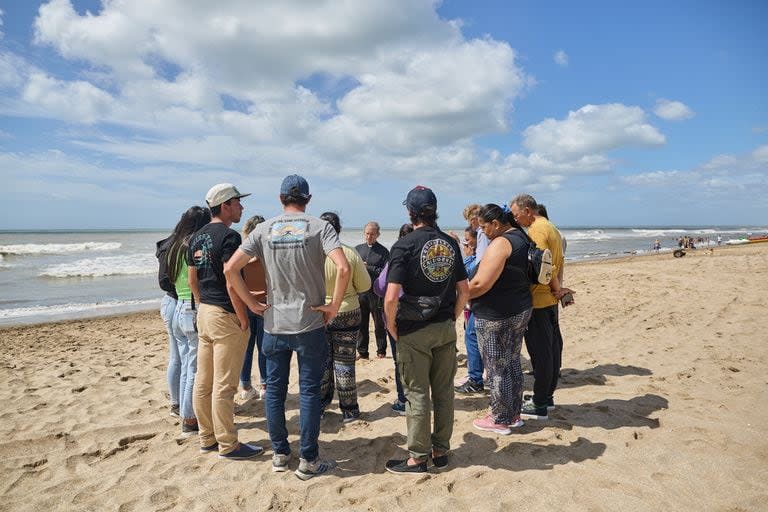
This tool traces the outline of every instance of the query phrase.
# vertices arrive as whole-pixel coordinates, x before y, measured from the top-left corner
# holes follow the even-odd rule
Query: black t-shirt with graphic
[[[444,296],[437,314],[428,321],[413,321],[397,320],[398,335],[411,333],[429,324],[454,319],[454,311],[456,299],[455,286],[457,282],[467,279],[466,273],[458,244],[453,238],[436,228],[426,226],[416,230],[397,241],[391,248],[387,282],[402,284],[405,295],[424,296]]]
[[[234,313],[234,309],[226,288],[226,281],[223,271],[223,265],[231,257],[241,244],[241,235],[222,223],[211,223],[206,225],[192,235],[187,256],[189,265],[196,267],[200,291],[200,303],[219,306],[228,311]]]

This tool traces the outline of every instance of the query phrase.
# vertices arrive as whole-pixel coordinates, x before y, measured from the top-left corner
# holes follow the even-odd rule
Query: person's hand
[[[256,301],[252,304],[247,305],[249,308],[253,313],[261,315],[264,311],[270,307],[268,304]]]
[[[324,317],[324,321],[326,325],[332,321],[336,317],[338,313],[338,307],[331,303],[318,306],[314,306],[310,308],[313,311],[322,312]]]
[[[395,342],[397,342],[398,338],[396,324],[392,322],[387,321],[386,328],[387,331]]]
[[[553,292],[554,297],[559,300],[567,294],[575,295],[576,292],[568,288],[562,287],[556,292]],[[572,301],[567,304],[572,304]]]
[[[239,313],[237,316],[240,326],[240,330],[244,332],[249,330],[250,324],[247,317],[243,311],[243,315],[242,317]]]

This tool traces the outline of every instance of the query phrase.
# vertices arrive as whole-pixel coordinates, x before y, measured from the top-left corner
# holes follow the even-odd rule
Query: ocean
[[[158,308],[163,292],[157,287],[157,262],[154,256],[155,242],[167,236],[166,231],[54,231],[48,232],[0,231],[0,325],[13,325],[82,318]],[[651,252],[655,240],[660,240],[663,251],[671,252],[677,245],[676,239],[685,236],[703,239],[703,245],[716,245],[718,236],[725,242],[768,232],[767,226],[743,226],[739,227],[654,227],[648,228],[582,227],[560,228],[567,241],[566,261],[609,258]],[[348,230],[341,233],[342,242],[353,246],[363,241],[362,230]],[[397,237],[397,229],[383,229],[379,242],[390,248]],[[453,231],[462,236],[461,227]]]

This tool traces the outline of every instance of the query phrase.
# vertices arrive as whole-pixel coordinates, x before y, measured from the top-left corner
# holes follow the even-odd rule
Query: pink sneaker
[[[491,432],[503,435],[510,435],[512,431],[509,424],[496,424],[490,414],[481,419],[477,419],[473,421],[473,426],[480,430]],[[515,428],[520,425],[515,424]]]

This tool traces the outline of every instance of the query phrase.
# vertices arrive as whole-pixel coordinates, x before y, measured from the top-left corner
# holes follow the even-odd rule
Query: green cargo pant
[[[399,336],[397,343],[397,358],[402,383],[407,401],[406,412],[408,435],[408,448],[411,457],[417,460],[425,460],[432,448],[441,453],[450,449],[450,439],[453,431],[454,409],[454,387],[453,382],[457,366],[456,333],[454,321],[449,321],[434,323],[415,332]],[[434,404],[434,431],[431,435],[431,412]]]

